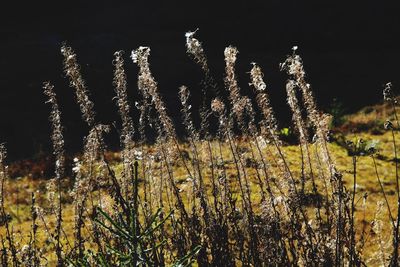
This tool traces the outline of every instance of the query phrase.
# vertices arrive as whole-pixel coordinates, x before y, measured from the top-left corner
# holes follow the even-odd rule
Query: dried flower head
[[[238,101],[240,97],[240,90],[236,79],[235,70],[235,66],[238,52],[237,48],[230,46],[225,49],[224,53],[225,57],[225,64],[226,62],[225,70],[226,74],[225,81],[226,86],[228,90],[231,102],[233,103]]]
[[[295,46],[292,49],[293,53],[290,57],[289,55],[285,61],[279,65],[281,70],[286,70],[289,75],[294,75],[296,80],[299,79],[304,79],[305,77],[305,72],[303,66],[302,60],[300,56],[296,54],[296,52],[298,48],[299,47]]]
[[[243,97],[240,93],[240,89],[236,78],[235,71],[235,67],[238,51],[236,47],[229,46],[224,51],[226,67],[225,68],[226,75],[225,80],[226,87],[229,93],[229,99],[232,105],[233,114],[236,118],[236,120],[242,129],[243,131],[244,127],[243,121],[245,113],[249,103],[246,97]]]
[[[392,88],[392,84],[393,83],[390,82],[386,83],[384,89],[383,88],[383,93],[384,101],[386,101],[390,102],[394,101],[394,103],[397,103],[397,101],[393,95]]]
[[[73,160],[74,164],[73,162],[73,166],[72,171],[77,174],[78,173],[80,172],[82,165],[78,158],[75,157]]]
[[[192,32],[187,32],[185,35],[186,39],[186,43],[187,53],[196,63],[200,65],[204,73],[204,77],[201,82],[202,99],[201,104],[199,108],[200,122],[199,135],[206,139],[210,139],[210,133],[209,129],[210,123],[210,118],[212,113],[209,109],[211,99],[220,96],[220,91],[212,75],[211,75],[206,56],[202,46],[201,42],[194,37],[194,36],[198,29]]]
[[[72,49],[73,48],[63,45],[61,49],[61,52],[64,57],[64,71],[66,75],[70,81],[70,86],[75,89],[76,98],[78,103],[84,120],[90,128],[94,126],[95,120],[94,104],[89,98],[89,93],[80,72],[80,67],[77,62],[76,55]]]
[[[211,109],[214,114],[218,119],[219,123],[219,133],[220,137],[222,137],[230,134],[232,129],[231,120],[227,118],[225,105],[219,98],[215,98],[211,103]]]
[[[322,112],[318,111],[316,103],[311,90],[311,86],[305,80],[305,73],[301,57],[295,53],[297,49],[293,49],[292,55],[288,56],[284,63],[280,65],[281,69],[286,71],[291,78],[291,82],[288,85],[287,89],[293,88],[291,93],[293,97],[292,100],[288,98],[289,105],[294,105],[294,102],[290,103],[295,98],[294,88],[299,88],[301,92],[305,108],[307,112],[306,118],[310,121],[315,133],[315,140],[320,149],[320,152],[328,170],[329,170],[331,177],[332,177],[338,172],[333,162],[326,144],[328,141],[329,119]],[[298,115],[294,114],[295,117],[299,117],[300,113]],[[307,136],[304,134],[303,138]],[[303,125],[307,124],[307,122]]]
[[[198,29],[195,29],[197,30],[191,32],[187,32],[185,35],[186,39],[186,43],[187,53],[192,56],[195,62],[199,64],[202,68],[204,72],[208,73],[209,69],[207,64],[207,60],[203,49],[200,41],[194,37],[194,36]]]
[[[95,162],[98,158],[102,157],[105,148],[104,135],[108,133],[109,133],[110,129],[109,125],[97,124],[90,130],[89,134],[85,139],[84,155],[84,159],[87,163],[91,163]]]
[[[151,102],[154,106],[159,115],[159,119],[163,127],[162,131],[169,137],[176,137],[175,130],[172,119],[168,116],[165,105],[158,91],[157,84],[151,72],[149,66],[148,58],[150,54],[150,48],[141,46],[137,49],[132,51],[131,57],[134,63],[135,63],[139,66],[138,87],[142,94],[146,96],[147,95],[151,97]]]
[[[256,100],[259,107],[264,116],[265,125],[269,130],[270,133],[275,140],[278,140],[277,129],[277,121],[274,113],[270,103],[269,97],[266,91],[266,84],[263,79],[263,74],[261,69],[256,63],[252,63],[253,66],[250,72],[251,81],[250,85],[252,85],[255,90],[256,96]]]
[[[263,79],[264,74],[263,73],[260,67],[254,62],[251,62],[252,66],[253,66],[250,72],[251,81],[250,85],[254,86],[255,89],[259,91],[263,91],[266,90],[266,84]]]
[[[133,121],[130,115],[130,106],[128,102],[127,89],[127,85],[126,76],[124,68],[123,51],[118,51],[114,53],[115,58],[114,59],[113,64],[115,68],[114,73],[114,89],[116,93],[116,97],[118,109],[122,122],[122,130],[120,134],[120,142],[122,147],[122,151],[121,153],[123,160],[122,182],[121,185],[124,190],[129,188],[131,169],[132,164],[135,158],[133,148],[134,150],[134,144],[133,140],[134,134],[134,128]]]
[[[54,90],[54,86],[47,82],[43,86],[44,90],[44,94],[48,97],[47,103],[51,103],[51,108],[50,119],[52,126],[52,132],[51,137],[53,145],[53,152],[56,158],[56,166],[55,170],[56,174],[56,178],[59,179],[63,176],[64,172],[65,161],[64,148],[63,128],[61,122],[61,115]]]
[[[199,136],[197,132],[193,122],[191,118],[191,106],[189,103],[190,92],[186,86],[181,86],[179,89],[179,93],[180,99],[182,106],[182,110],[183,122],[185,126],[187,132],[194,140],[198,140]]]
[[[7,156],[7,151],[4,143],[0,143],[0,167],[5,165],[4,164],[4,163]]]
[[[299,138],[302,145],[305,145],[308,141],[308,134],[303,118],[302,119],[301,109],[299,105],[295,90],[296,89],[296,85],[295,81],[291,80],[288,80],[286,86],[287,96],[287,100],[293,114],[292,118],[295,126],[299,134]]]
[[[3,210],[0,210],[1,214],[0,215],[1,218],[4,214],[4,191],[4,183],[6,179],[7,173],[6,175],[7,167],[5,164],[5,160],[7,156],[7,151],[5,145],[1,143],[0,146],[0,208]]]
[[[123,147],[126,148],[130,146],[133,141],[134,127],[132,119],[130,115],[130,106],[128,102],[127,89],[127,85],[126,76],[124,68],[123,51],[118,51],[114,53],[115,58],[114,59],[113,64],[115,68],[114,73],[114,79],[113,81],[115,88],[117,104],[120,115],[122,122],[122,131],[120,136]]]
[[[225,112],[225,104],[218,98],[214,99],[211,103],[211,107],[212,111],[218,114],[221,114]]]

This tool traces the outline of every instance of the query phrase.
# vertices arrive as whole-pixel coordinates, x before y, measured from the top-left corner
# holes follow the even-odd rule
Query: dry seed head
[[[253,63],[253,66],[250,72],[251,84],[255,90],[257,103],[264,116],[265,126],[269,129],[269,133],[273,135],[274,139],[278,140],[277,131],[277,122],[276,118],[270,103],[269,97],[266,91],[266,85],[263,79],[263,74],[261,68],[255,63]]]
[[[137,49],[132,51],[131,54],[131,58],[135,64],[136,62],[140,67],[149,65],[148,60],[148,58],[150,54],[150,49],[149,47],[145,47],[141,46]]]
[[[311,89],[311,86],[305,80],[305,73],[301,57],[296,54],[297,47],[293,47],[293,55],[288,56],[285,62],[281,64],[281,69],[286,71],[293,79],[292,83],[296,85],[292,87],[298,87],[301,91],[305,107],[308,115],[308,119],[310,120],[316,131],[316,135],[321,142],[326,142],[326,135],[324,135],[324,130],[320,128],[321,115],[317,108]]]
[[[298,88],[301,89],[302,94],[305,105],[309,118],[316,128],[319,120],[318,113],[314,99],[311,91],[310,84],[306,83],[305,78],[305,73],[301,57],[296,54],[297,47],[293,49],[293,54],[287,57],[284,63],[281,64],[281,70],[285,70],[295,83]]]
[[[187,133],[191,135],[194,139],[194,140],[198,140],[199,136],[194,126],[193,122],[191,118],[191,106],[189,103],[190,92],[186,86],[181,86],[179,89],[179,95],[182,106],[183,122],[186,128]]]
[[[140,136],[141,142],[145,141],[146,139],[145,129],[146,125],[146,121],[149,108],[148,103],[149,102],[148,99],[143,99],[145,100],[139,102],[135,102],[135,106],[139,111],[140,112],[139,119],[139,123],[138,128]]]
[[[110,129],[109,125],[97,124],[90,130],[89,134],[85,139],[84,155],[84,159],[87,163],[91,163],[95,162],[98,158],[102,156],[102,153],[105,147],[104,138],[104,134],[105,134],[109,133]]]
[[[230,133],[231,129],[231,124],[226,115],[226,110],[225,105],[219,98],[215,98],[211,103],[211,108],[212,112],[214,112],[219,121],[219,134],[225,135]]]
[[[179,88],[179,94],[181,102],[184,105],[188,105],[188,101],[190,96],[190,93],[187,87],[183,85]]]
[[[384,89],[383,88],[383,93],[384,101],[389,101],[387,102],[396,101],[393,95],[392,90],[392,84],[393,83],[390,82],[386,83]]]
[[[5,162],[7,155],[7,151],[4,143],[0,143],[0,171],[1,177],[5,175],[6,174],[2,172],[5,170],[6,166],[5,167]]]
[[[3,185],[7,177],[7,167],[5,164],[5,160],[7,156],[7,152],[4,144],[1,143],[0,146],[0,186]],[[1,190],[4,188],[0,188],[0,208],[3,208],[4,206],[4,192]]]
[[[127,90],[127,86],[126,75],[124,69],[123,51],[118,51],[114,53],[115,58],[113,64],[115,68],[114,73],[114,78],[113,82],[115,88],[117,104],[120,115],[122,122],[121,143],[125,148],[129,147],[133,141],[134,127],[132,119],[130,115],[130,106],[128,102]]]
[[[6,156],[7,158],[7,151],[5,146],[4,143],[1,143],[0,146],[0,167],[4,167]],[[0,172],[1,170],[3,168],[0,168]]]
[[[51,103],[51,108],[50,119],[52,126],[52,132],[51,137],[53,145],[53,152],[56,158],[56,164],[55,168],[56,178],[60,179],[64,174],[65,161],[64,148],[63,128],[61,122],[61,115],[54,90],[54,86],[47,82],[43,86],[44,90],[44,94],[48,97],[47,103]]]
[[[254,133],[255,135],[257,130],[255,124],[255,114],[252,103],[249,97],[245,96],[240,96],[240,97],[237,103],[235,103],[234,109],[238,110],[238,112],[237,113],[241,115],[239,122],[240,127],[241,125],[241,130],[245,133],[249,132],[253,135]],[[244,122],[244,117],[248,118],[247,119],[247,127]]]
[[[144,96],[151,96],[151,101],[159,115],[159,119],[163,127],[163,130],[168,137],[173,138],[176,136],[174,127],[171,119],[167,114],[165,105],[161,97],[158,92],[157,83],[151,73],[149,66],[148,58],[150,54],[150,48],[146,47],[140,47],[137,49],[132,51],[132,55],[131,57],[134,63],[136,63],[139,67],[138,87],[141,92]]]
[[[263,79],[264,74],[263,74],[261,69],[256,63],[252,63],[253,66],[250,72],[251,80],[252,81],[249,85],[253,85],[255,89],[259,91],[263,91],[266,89],[266,85]]]
[[[104,134],[109,132],[110,129],[109,126],[98,124],[91,129],[88,135],[85,139],[84,153],[82,163],[78,159],[74,159],[75,166],[74,166],[73,170],[76,174],[76,181],[73,189],[70,194],[73,197],[75,205],[80,205],[84,200],[86,193],[92,190],[93,184],[92,179],[92,175],[86,174],[85,169],[86,166],[92,166],[97,160],[103,156],[103,152],[105,148],[103,137]],[[79,220],[78,216],[76,219]],[[100,168],[105,166],[100,166]]]
[[[240,95],[240,89],[237,82],[235,72],[235,65],[237,57],[238,51],[236,47],[228,46],[224,52],[226,65],[225,69],[226,73],[225,82],[229,92],[229,97],[232,104],[232,110],[242,131],[247,131],[247,128],[244,124],[244,118],[246,114],[249,119],[249,125],[250,131],[255,132],[255,123],[254,125],[255,114],[252,105],[251,101],[248,97]]]
[[[237,57],[238,51],[236,47],[230,46],[228,47],[226,47],[224,51],[225,61],[228,62],[226,63],[231,65],[235,64]]]
[[[230,46],[225,49],[224,53],[226,65],[225,69],[226,73],[225,82],[227,87],[230,94],[230,99],[232,103],[236,102],[238,101],[240,97],[239,86],[238,86],[235,74],[235,65],[237,57],[238,52],[237,48]]]
[[[200,65],[203,71],[205,76],[201,83],[202,85],[202,103],[199,111],[200,115],[200,125],[199,134],[204,138],[208,139],[210,136],[209,129],[210,117],[212,112],[209,109],[209,99],[214,97],[220,95],[219,89],[212,76],[209,69],[206,56],[202,46],[201,42],[194,37],[194,36],[198,29],[192,32],[187,32],[185,35],[186,39],[186,43],[187,53],[196,63]]]
[[[301,144],[304,145],[307,143],[308,138],[308,134],[305,126],[304,121],[302,118],[301,111],[295,91],[296,85],[295,81],[291,80],[288,80],[286,85],[287,95],[287,100],[293,114],[293,121],[297,130],[298,130]]]
[[[73,166],[72,171],[75,173],[79,173],[82,167],[82,165],[78,158],[75,157],[73,160],[74,164],[73,162]]]
[[[298,80],[297,83],[299,86],[301,90],[303,99],[308,116],[311,122],[318,132],[319,128],[319,122],[321,119],[320,113],[318,110],[312,93],[310,84],[307,83],[303,80]]]
[[[211,107],[212,111],[218,114],[223,114],[225,111],[225,104],[218,98],[214,99],[211,103]]]
[[[185,35],[186,39],[186,43],[187,53],[193,57],[194,61],[200,65],[205,73],[209,73],[209,69],[207,64],[207,60],[203,49],[200,41],[195,38],[194,36],[198,29],[194,30],[196,31],[191,32],[187,32]]]
[[[295,76],[296,80],[299,79],[304,79],[305,75],[305,72],[303,66],[302,60],[300,56],[296,54],[297,46],[296,46],[292,48],[293,52],[292,55],[288,56],[285,62],[281,63],[280,66],[281,70],[286,70],[289,75],[291,75]]]
[[[323,160],[326,164],[332,178],[334,179],[334,177],[338,172],[333,162],[326,144],[328,140],[327,135],[329,130],[329,126],[327,117],[320,113],[317,108],[314,97],[313,97],[310,84],[305,81],[305,72],[303,66],[302,60],[300,56],[296,54],[297,47],[296,49],[293,49],[293,54],[287,58],[285,62],[281,64],[281,69],[286,70],[293,80],[290,83],[289,87],[297,87],[301,90],[302,96],[307,113],[307,118],[311,122],[316,134],[315,138],[322,154]],[[295,114],[294,114],[295,117],[302,118]],[[289,105],[291,100],[288,99]]]
[[[90,128],[94,125],[95,119],[94,104],[89,98],[89,93],[87,89],[83,79],[80,73],[80,68],[77,62],[76,55],[72,49],[73,48],[63,45],[61,49],[61,52],[64,57],[64,71],[66,75],[70,81],[70,86],[75,89],[76,98],[78,103],[84,120]]]
[[[319,133],[316,133],[322,136],[323,136],[323,140],[327,140],[329,135],[329,130],[332,120],[332,115],[328,114],[320,114],[318,122],[318,128]]]
[[[229,99],[232,105],[232,109],[234,116],[235,114],[236,119],[242,130],[245,130],[244,123],[244,116],[246,111],[250,111],[251,114],[252,106],[249,110],[245,110],[251,105],[246,97],[242,97],[240,93],[240,89],[237,82],[235,72],[235,65],[237,57],[238,51],[235,47],[229,46],[224,51],[226,65],[225,68],[226,73],[225,82],[226,86],[229,92]]]

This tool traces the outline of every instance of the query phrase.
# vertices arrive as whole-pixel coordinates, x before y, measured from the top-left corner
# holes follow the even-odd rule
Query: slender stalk
[[[133,216],[132,220],[134,225],[133,228],[134,232],[133,243],[133,254],[134,252],[133,259],[133,266],[137,266],[138,257],[137,250],[138,246],[139,226],[139,220],[138,215],[139,217],[138,208],[138,163],[139,162],[135,161],[134,166],[134,174],[132,178],[133,179],[132,183],[133,187]]]
[[[349,266],[353,266],[355,264],[354,259],[355,261],[355,234],[354,223],[355,217],[354,219],[355,207],[355,197],[356,193],[357,177],[357,159],[355,155],[352,157],[353,167],[353,191],[351,197],[351,210],[350,231],[350,250],[349,254],[350,254]]]
[[[375,173],[376,176],[380,187],[380,189],[382,193],[388,210],[389,218],[390,221],[393,227],[394,230],[395,226],[395,221],[393,216],[391,210],[388,199],[386,194],[381,180],[378,171],[376,161],[374,155],[371,155],[371,157],[373,161]]]
[[[396,183],[397,205],[397,216],[396,223],[394,231],[394,249],[392,262],[393,266],[397,266],[398,264],[398,258],[399,238],[399,234],[400,214],[400,188],[399,179],[398,164],[397,149],[396,140],[395,138],[394,129],[391,130],[392,135],[392,139],[394,152],[395,169]]]

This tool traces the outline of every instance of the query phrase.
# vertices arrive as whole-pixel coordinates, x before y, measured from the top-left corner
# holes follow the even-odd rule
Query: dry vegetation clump
[[[54,155],[54,178],[48,181],[23,182],[28,185],[18,198],[18,182],[10,181],[5,146],[0,144],[0,258],[2,266],[166,266],[189,266],[195,262],[200,266],[350,266],[383,265],[398,266],[400,193],[397,142],[399,123],[396,112],[397,102],[388,83],[384,90],[385,110],[391,108],[394,120],[385,123],[386,131],[379,153],[376,141],[363,141],[371,136],[350,136],[352,141],[345,140],[339,145],[330,143],[328,136],[331,117],[318,109],[296,46],[280,67],[289,76],[286,84],[287,102],[292,112],[293,127],[298,137],[297,145],[283,145],[261,68],[253,62],[250,72],[250,86],[254,89],[255,100],[242,94],[236,75],[237,48],[230,46],[225,49],[225,88],[218,88],[212,75],[201,42],[195,38],[195,31],[185,35],[187,52],[204,73],[200,114],[193,114],[190,88],[183,85],[178,90],[185,137],[180,139],[150,69],[150,47],[140,47],[132,51],[132,61],[139,66],[137,87],[140,97],[134,102],[140,117],[131,117],[123,51],[116,52],[113,59],[115,100],[121,119],[120,140],[121,152],[115,155],[108,151],[103,137],[113,129],[97,121],[94,106],[79,67],[77,57],[72,48],[64,45],[61,50],[64,60],[64,70],[89,130],[85,138],[82,155],[75,158],[71,177],[66,176],[62,116],[53,84],[44,83],[44,91],[51,109],[50,114]],[[149,136],[155,136],[155,144],[149,145]],[[200,123],[192,119],[199,115]],[[214,121],[218,129],[211,129]]]

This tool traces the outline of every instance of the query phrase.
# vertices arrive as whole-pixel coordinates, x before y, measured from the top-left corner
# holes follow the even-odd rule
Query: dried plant
[[[158,92],[157,83],[151,73],[149,66],[148,58],[150,54],[150,48],[146,47],[140,47],[137,49],[132,51],[131,57],[134,63],[135,63],[139,66],[138,87],[141,92],[145,95],[151,96],[151,100],[156,110],[160,116],[160,120],[163,126],[162,130],[168,138],[174,138],[176,135],[174,126],[171,120],[166,111],[164,103],[161,97]]]
[[[62,130],[61,117],[61,113],[56,99],[56,95],[54,91],[54,86],[47,82],[43,85],[44,90],[44,94],[48,97],[47,103],[51,103],[51,108],[50,119],[52,126],[52,133],[51,137],[53,145],[53,152],[56,158],[55,170],[55,174],[57,182],[58,203],[56,211],[56,218],[57,222],[56,229],[56,235],[57,244],[56,249],[57,259],[57,266],[63,266],[62,249],[60,240],[61,236],[62,216],[62,189],[61,180],[64,175],[65,162],[64,141]]]
[[[4,144],[0,144],[0,164],[1,194],[0,198],[1,202],[1,217],[2,221],[5,225],[6,233],[6,239],[8,243],[8,248],[11,253],[11,261],[14,266],[18,266],[20,262],[17,256],[18,251],[17,250],[17,246],[14,238],[14,234],[12,228],[10,227],[9,220],[10,216],[7,212],[5,206],[5,197],[4,184],[8,177],[7,170],[7,166],[5,162],[7,156],[7,152],[6,148]],[[3,243],[4,248],[4,240]]]
[[[276,141],[280,140],[279,139],[278,135],[278,126],[276,118],[270,103],[269,97],[267,93],[267,88],[266,84],[263,79],[263,74],[261,69],[256,63],[252,63],[253,66],[250,72],[251,80],[251,84],[254,88],[256,93],[256,100],[259,107],[263,115],[263,126],[268,129],[269,136]]]
[[[82,77],[75,53],[66,44],[61,48],[65,74],[75,92],[76,100],[88,129],[82,154],[75,156],[73,170],[74,184],[69,196],[63,194],[66,169],[63,130],[61,115],[53,85],[44,83],[44,92],[51,107],[50,116],[55,164],[55,178],[47,182],[48,201],[41,207],[41,194],[32,194],[31,203],[29,239],[19,238],[20,234],[13,229],[13,216],[6,200],[5,182],[8,178],[5,146],[0,144],[0,223],[5,226],[5,236],[0,236],[0,259],[2,266],[40,266],[46,264],[46,253],[54,253],[58,266],[165,266],[175,262],[175,266],[189,266],[195,260],[199,266],[363,266],[377,262],[383,265],[398,266],[400,204],[396,212],[392,212],[382,176],[378,169],[376,149],[360,141],[346,144],[351,159],[353,179],[349,190],[335,163],[328,137],[330,117],[319,110],[309,84],[302,60],[295,46],[280,68],[289,76],[286,84],[287,102],[292,112],[292,126],[298,138],[298,158],[287,154],[285,145],[269,97],[270,92],[260,67],[253,62],[250,72],[250,82],[255,99],[242,94],[235,68],[239,50],[231,46],[225,48],[225,72],[224,79],[227,99],[216,87],[204,49],[194,32],[186,33],[186,51],[203,72],[201,105],[198,112],[192,107],[191,91],[185,86],[181,86],[178,92],[184,136],[178,136],[173,119],[170,115],[150,69],[150,47],[140,47],[132,51],[132,60],[139,68],[137,85],[138,95],[134,105],[139,111],[138,124],[132,117],[122,50],[114,53],[114,98],[121,120],[120,140],[122,160],[110,163],[104,136],[111,131],[110,127],[96,121],[94,106]],[[358,200],[359,160],[363,156],[370,156],[384,202],[378,204],[378,208],[370,226],[366,221],[367,195],[363,194]],[[396,181],[396,198],[400,202],[396,134],[397,129],[390,120],[385,125],[392,135]],[[397,124],[397,102],[392,90],[392,86],[389,82],[384,89],[384,98],[392,107]],[[73,229],[68,233],[62,211],[72,206],[74,210]],[[393,229],[391,243],[385,231],[384,209],[387,209],[389,221]],[[377,253],[368,258],[363,252],[370,241],[377,249]],[[41,250],[39,240],[43,234],[53,251]],[[363,213],[362,227],[358,225],[357,212]],[[55,225],[48,218],[55,215]],[[69,242],[68,235],[73,235],[73,241]],[[195,120],[200,114],[200,124]],[[72,203],[62,203],[69,198]],[[358,202],[361,198],[361,211]]]
[[[207,74],[210,72],[207,62],[207,59],[202,46],[201,42],[197,39],[194,36],[198,29],[192,32],[187,32],[185,35],[186,39],[186,43],[187,53],[191,55],[196,62],[197,63],[201,66],[203,71]]]
[[[61,52],[64,58],[64,69],[65,75],[69,78],[70,82],[70,86],[75,89],[76,99],[78,103],[84,120],[90,128],[94,126],[95,120],[95,115],[93,102],[89,98],[88,91],[85,84],[80,72],[80,67],[77,61],[77,57],[72,48],[67,46],[64,44],[61,49]]]
[[[210,138],[210,122],[211,118],[210,103],[214,97],[221,97],[220,91],[211,73],[205,53],[201,43],[198,39],[194,37],[198,29],[197,30],[190,32],[185,33],[186,41],[186,51],[189,56],[201,67],[204,74],[204,77],[201,83],[202,87],[202,99],[200,109],[200,135],[208,139]]]
[[[118,108],[121,118],[122,122],[121,143],[124,148],[128,148],[132,146],[133,138],[135,132],[134,129],[133,121],[130,115],[130,106],[128,102],[127,87],[126,75],[124,69],[124,61],[122,57],[124,51],[118,51],[114,53],[115,58],[113,62],[115,67],[114,74],[114,83],[116,95],[116,99]]]
[[[5,197],[4,186],[7,176],[7,167],[5,161],[7,156],[7,152],[4,144],[0,144],[0,181],[1,185],[0,194],[0,204],[2,215],[1,213],[2,219],[3,220],[4,220],[5,212]]]
[[[133,120],[130,115],[130,106],[128,102],[127,87],[126,75],[124,68],[124,61],[122,57],[124,51],[118,51],[114,53],[115,58],[113,62],[115,67],[114,74],[114,84],[116,95],[117,105],[118,109],[122,122],[122,129],[120,135],[120,141],[122,148],[122,156],[124,164],[122,188],[126,189],[129,188],[128,184],[131,180],[130,176],[131,174],[132,163],[135,157],[134,152],[134,147],[135,145],[133,140],[135,131],[134,130]],[[124,190],[126,195],[130,192]]]

